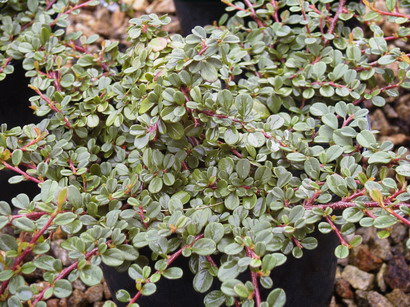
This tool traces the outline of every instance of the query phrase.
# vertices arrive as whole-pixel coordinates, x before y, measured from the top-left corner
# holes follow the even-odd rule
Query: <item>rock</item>
[[[85,291],[85,295],[86,299],[89,303],[94,303],[102,300],[103,299],[104,289],[103,285],[101,284],[90,287]]]
[[[356,297],[357,306],[360,307],[370,307],[368,300],[367,301],[367,296],[368,292],[363,290],[357,290],[355,294],[356,294],[355,299]]]
[[[371,251],[371,252],[374,256],[382,259],[383,260],[390,260],[392,256],[390,243],[389,243],[388,239],[378,239],[376,234],[373,239],[374,239],[372,244],[370,245]]]
[[[101,301],[99,302],[95,302],[93,305],[93,307],[102,307],[104,304],[105,303]]]
[[[346,307],[357,307],[357,305],[354,300],[350,299],[344,299],[342,300],[344,304],[341,306]]]
[[[159,0],[152,2],[152,3],[146,10],[147,13],[175,13],[175,6],[173,0]]]
[[[64,299],[60,299],[59,306],[60,307],[66,307],[68,306],[67,299],[68,298],[62,298]]]
[[[356,292],[356,296],[357,302],[359,307],[394,307],[387,298],[375,291],[367,291],[359,290]]]
[[[399,307],[406,307],[410,306],[410,295],[403,292],[403,291],[399,289],[395,289],[390,293],[385,296],[388,298],[388,299],[394,306]]]
[[[396,110],[396,111],[400,119],[404,122],[403,125],[404,127],[407,126],[407,130],[402,132],[405,133],[407,132],[409,128],[410,118],[410,94],[406,94],[401,96],[400,97],[397,101]]]
[[[387,268],[385,273],[384,278],[387,284],[393,289],[401,289],[406,292],[410,291],[410,270],[407,264],[403,255],[395,255],[388,263]]]
[[[146,0],[124,0],[125,2],[126,3],[131,6],[134,10],[139,11],[145,11],[148,5],[148,1]]]
[[[362,244],[366,244],[370,242],[375,236],[376,238],[376,229],[373,227],[365,227],[367,228],[362,227],[364,228],[359,228],[356,232],[356,234],[362,236]]]
[[[380,138],[380,141],[390,141],[395,145],[403,145],[409,141],[410,141],[410,137],[407,135],[402,133],[399,133],[388,136],[384,136]]]
[[[362,245],[354,249],[352,254],[349,258],[351,259],[351,263],[360,269],[367,272],[377,270],[381,267],[382,263],[382,259],[376,256],[372,253],[367,245]]]
[[[398,118],[398,115],[394,108],[389,104],[386,104],[383,108],[384,113],[385,113],[388,118]]]
[[[397,224],[393,226],[390,238],[397,244],[401,244],[409,235],[409,229],[405,226],[402,224]]]
[[[390,125],[381,109],[376,109],[371,116],[371,124],[373,129],[378,130],[380,131],[381,135],[387,135],[389,134],[391,130]]]
[[[328,307],[339,307],[339,305],[337,304],[335,296],[332,296],[330,303]]]
[[[87,306],[87,302],[85,294],[81,291],[75,288],[72,294],[69,298],[68,301],[68,305],[71,306],[79,307],[83,307]]]
[[[387,266],[384,262],[382,265],[382,266],[376,276],[376,278],[377,284],[379,288],[382,292],[386,292],[387,287],[386,283],[384,279],[384,276]]]
[[[387,298],[375,291],[369,291],[367,295],[367,299],[371,307],[394,307]]]
[[[103,284],[103,288],[104,296],[105,299],[110,299],[112,296],[110,291],[108,287],[106,282],[104,280]]]
[[[59,307],[59,299],[51,299],[46,302],[47,306],[48,307]]]
[[[353,288],[361,290],[368,290],[372,288],[372,286],[374,279],[374,275],[363,271],[351,265],[346,266],[346,267],[342,273],[342,278],[348,281]]]
[[[163,30],[168,32],[171,33],[179,33],[180,31],[180,24],[178,18],[171,16],[171,22],[163,27]]]
[[[350,286],[349,282],[343,279],[337,279],[335,285],[335,290],[336,294],[342,298],[348,299],[352,299],[354,296],[354,294]]]
[[[51,249],[53,253],[56,258],[61,260],[63,265],[64,266],[68,266],[75,262],[74,261],[68,257],[68,251],[62,248],[61,245],[61,244],[63,241],[64,240],[60,239],[51,242]]]
[[[84,284],[81,280],[77,279],[78,280],[75,280],[72,284],[74,288],[80,290],[80,291],[84,291],[86,290],[86,286]]]

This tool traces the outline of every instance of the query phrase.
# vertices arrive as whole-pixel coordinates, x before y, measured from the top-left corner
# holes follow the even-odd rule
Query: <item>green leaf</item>
[[[206,307],[218,307],[220,306],[225,302],[226,298],[223,292],[219,290],[213,290],[205,296],[204,303]]]
[[[19,286],[21,287],[17,288],[16,294],[19,299],[23,301],[27,301],[31,299],[33,295],[33,294],[29,286]]]
[[[157,288],[155,284],[153,283],[146,283],[141,290],[141,294],[145,296],[147,296],[151,295],[155,293]]]
[[[100,283],[103,277],[103,273],[100,267],[92,264],[88,264],[83,267],[80,271],[80,278],[82,282],[88,286],[92,286],[96,285]]]
[[[398,174],[406,177],[410,177],[410,164],[402,164],[400,165],[395,169]]]
[[[77,217],[77,215],[72,212],[67,212],[63,213],[59,213],[54,220],[54,223],[57,225],[66,225],[73,222]]]
[[[203,269],[198,271],[195,275],[193,282],[193,286],[195,290],[196,291],[200,293],[204,293],[208,291],[212,285],[213,280],[213,276],[209,273],[208,269]]]
[[[33,221],[26,217],[20,217],[22,218],[14,219],[12,222],[13,225],[23,231],[32,232],[36,229],[36,227]]]
[[[215,242],[210,239],[206,238],[201,238],[193,244],[192,248],[192,252],[202,256],[206,256],[211,254],[215,251],[216,247],[216,246]]]
[[[13,151],[12,156],[12,163],[16,166],[20,164],[23,157],[23,153],[22,150],[18,149],[17,149]]]
[[[238,174],[239,178],[244,179],[248,177],[250,172],[250,163],[248,159],[242,159],[238,161],[236,165],[236,171]]]
[[[250,292],[250,291],[243,283],[239,283],[234,286],[234,290],[238,296],[239,295],[240,297],[247,298],[249,296]]]
[[[391,227],[399,221],[393,216],[389,215],[384,215],[386,216],[381,216],[377,217],[374,221],[374,226],[379,229]]]
[[[376,143],[376,139],[374,135],[374,134],[367,130],[363,130],[365,131],[361,131],[356,137],[356,138],[358,142],[362,147],[369,148],[375,143]]]
[[[278,288],[271,291],[268,296],[267,301],[270,307],[281,307],[285,305],[286,301],[286,294],[284,290],[279,288]]]
[[[122,290],[118,290],[115,295],[118,301],[126,303],[127,302],[131,299],[131,296],[127,290],[121,289]]]
[[[172,267],[163,272],[163,276],[168,279],[178,279],[182,277],[183,275],[183,270],[180,268],[176,267]]]
[[[287,159],[291,161],[300,162],[304,161],[306,160],[306,156],[304,154],[295,152],[296,153],[291,153],[287,155]]]
[[[18,247],[16,239],[12,236],[7,234],[0,234],[0,250],[5,251],[13,250],[17,250]]]
[[[224,234],[224,228],[222,224],[220,223],[212,222],[207,225],[206,225],[204,233],[205,238],[206,238],[210,239],[216,243],[217,243],[223,238]]]
[[[337,116],[331,113],[327,113],[329,114],[325,114],[322,118],[322,122],[326,125],[333,129],[337,129],[338,127],[338,121]]]
[[[59,298],[65,298],[70,296],[72,292],[72,287],[71,283],[67,280],[63,279],[56,281],[54,285],[54,295]]]
[[[206,62],[202,62],[201,65],[201,71],[200,69],[201,76],[203,79],[209,82],[213,82],[217,80],[218,78],[218,72],[214,65],[213,65],[210,63]]]
[[[338,245],[335,250],[335,256],[340,259],[348,257],[349,253],[349,248],[347,246],[343,245]]]
[[[167,39],[163,37],[158,37],[153,39],[149,42],[148,47],[150,47],[156,52],[160,51],[166,48],[167,44]]]
[[[161,178],[160,177],[156,177],[152,179],[148,187],[148,190],[152,193],[157,193],[161,191],[163,186],[163,182]]]
[[[232,145],[236,144],[239,140],[239,134],[235,128],[234,127],[230,129],[225,130],[224,139],[227,144]]]
[[[3,281],[10,280],[14,273],[12,270],[5,270],[0,272],[0,281]]]

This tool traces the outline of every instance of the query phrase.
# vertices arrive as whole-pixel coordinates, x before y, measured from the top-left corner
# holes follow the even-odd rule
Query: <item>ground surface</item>
[[[409,235],[409,230],[401,225],[396,225],[393,229],[391,237],[387,239],[378,239],[374,229],[359,229],[364,238],[364,244],[354,249],[349,258],[339,262],[336,279],[334,296],[331,303],[332,307],[353,306],[364,307],[390,307],[395,306],[406,307],[410,306],[410,253],[405,247],[405,242]],[[139,16],[146,13],[168,14],[172,17],[172,21],[167,30],[174,33],[179,31],[179,25],[172,0],[125,0],[134,9],[128,14],[119,11],[115,6],[93,10],[84,10],[72,19],[71,31],[82,31],[86,35],[97,33],[104,39],[118,39],[125,45],[126,30],[129,18]],[[371,110],[372,127],[380,131],[380,138],[384,140],[389,139],[397,146],[405,146],[410,149],[410,94],[403,91],[398,98],[388,100],[388,104],[381,109]],[[102,306],[104,301],[108,300],[111,296],[105,284],[98,285],[88,288],[78,280],[74,285],[75,290],[72,296],[66,299],[50,299],[46,304],[51,307],[60,307]],[[66,264],[71,263],[64,250],[60,248],[57,240],[53,246],[54,253]],[[396,41],[405,52],[410,52],[410,44],[402,41]],[[390,33],[395,30],[384,27],[385,32]]]

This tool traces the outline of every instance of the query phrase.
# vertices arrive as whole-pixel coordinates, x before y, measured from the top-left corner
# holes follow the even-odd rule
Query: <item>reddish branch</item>
[[[353,207],[357,207],[357,203],[349,201],[338,201],[338,202],[326,204],[309,205],[305,205],[304,208],[309,210],[312,209],[316,208],[323,209],[329,208],[336,209],[344,209]],[[367,208],[380,208],[380,206],[377,202],[371,201],[367,201],[369,202],[362,202],[363,206]],[[399,203],[395,204],[392,204],[388,206],[392,208],[394,209],[398,209],[401,205],[402,206],[410,207],[410,204],[406,203]]]
[[[327,215],[325,217],[326,220],[330,225],[332,229],[336,234],[338,237],[341,244],[345,246],[349,247],[349,245],[345,239],[344,238],[340,231],[333,222],[331,218]]]
[[[66,46],[71,48],[75,50],[76,51],[90,55],[94,57],[94,56],[86,47],[80,46],[76,44],[72,41],[64,43]],[[102,61],[102,56],[97,57],[99,58],[95,58],[95,59],[102,69],[108,72],[109,72],[109,66]]]
[[[397,12],[390,12],[381,10],[375,7],[375,5],[370,3],[366,0],[363,0],[363,3],[371,10],[385,16],[399,17],[403,18],[410,19],[410,15],[403,14],[396,11]]]
[[[7,57],[9,58],[6,58],[4,62],[0,68],[0,73],[4,72],[3,71],[11,61],[12,59],[12,57]]]
[[[275,22],[276,22],[280,23],[279,16],[278,17],[279,6],[277,2],[278,1],[272,0],[271,1],[271,3],[274,9],[274,13],[272,15],[273,19],[274,17]]]
[[[252,282],[254,289],[254,294],[256,302],[256,307],[258,307],[261,305],[262,299],[261,301],[261,296],[259,288],[258,278],[258,274],[251,269],[251,274]],[[248,247],[246,247],[246,252],[247,256],[252,258],[255,259],[259,259],[260,257],[256,255],[252,249]]]
[[[24,217],[28,218],[32,220],[36,220],[40,218],[41,216],[49,214],[48,212],[32,212],[24,214],[11,215],[10,217],[10,221],[14,221],[12,220],[19,218]]]
[[[60,17],[64,15],[68,15],[74,11],[81,8],[86,7],[92,2],[95,0],[89,0],[79,4],[78,4],[74,6],[66,11],[58,15],[56,19],[50,23],[50,26],[52,26],[56,25]]]
[[[64,278],[70,274],[73,270],[77,269],[79,262],[80,261],[76,261],[68,267],[61,271],[57,277],[52,281],[54,282],[50,284],[42,290],[39,294],[35,296],[32,305],[33,307],[37,306],[35,305],[42,300],[47,290],[51,288],[57,281]],[[87,260],[98,253],[98,248],[94,248],[94,249],[90,251],[85,254],[85,259]]]
[[[339,0],[339,3],[338,8],[334,16],[331,20],[330,25],[328,30],[328,34],[333,34],[334,32],[335,27],[339,19],[339,15],[343,12],[344,6],[346,1],[344,0]],[[328,41],[329,40],[324,41],[327,43]]]
[[[62,110],[58,109],[53,101],[42,93],[39,89],[33,86],[29,85],[29,87],[35,91],[48,105],[53,111],[59,113],[63,113]],[[70,129],[71,127],[71,125],[67,117],[64,116],[64,118],[65,126]]]
[[[147,222],[145,222],[145,219],[144,210],[142,206],[140,206],[138,208],[139,210],[139,214],[141,221],[143,224],[145,229],[148,229],[149,226]]]
[[[266,27],[266,25],[263,21],[259,19],[255,12],[253,4],[249,1],[251,0],[244,0],[245,3],[249,9],[251,14],[251,16],[255,21],[257,23],[259,27]]]
[[[1,162],[6,168],[15,172],[21,175],[28,180],[32,181],[36,183],[42,183],[43,181],[44,180],[40,180],[28,174],[22,170],[17,167],[15,167],[11,165],[4,161],[1,161]]]
[[[12,265],[11,269],[12,271],[16,271],[22,264],[24,260],[33,249],[37,241],[48,229],[52,223],[58,212],[56,210],[50,217],[46,223],[40,230],[35,233],[27,246],[27,248],[23,251],[21,255],[16,258],[15,259]],[[10,280],[7,280],[2,282],[0,286],[0,296],[3,295],[8,285]]]
[[[166,264],[166,268],[165,269],[169,267],[175,260],[181,256],[184,249],[192,247],[193,244],[204,236],[203,234],[196,236],[194,240],[191,244],[184,246],[174,253],[168,257]],[[141,291],[138,291],[136,295],[128,302],[127,306],[129,306],[136,302],[139,297],[143,295],[142,294]],[[162,273],[159,270],[155,272],[155,274]],[[149,283],[149,279],[145,281]]]

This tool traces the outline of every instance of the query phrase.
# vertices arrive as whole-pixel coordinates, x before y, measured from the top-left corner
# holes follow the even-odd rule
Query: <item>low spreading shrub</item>
[[[260,288],[272,288],[271,271],[291,257],[302,257],[304,251],[320,247],[311,233],[317,228],[323,233],[335,232],[341,242],[334,252],[340,258],[347,257],[351,248],[361,243],[361,237],[354,234],[357,225],[377,228],[379,237],[389,237],[389,228],[398,223],[410,225],[409,155],[404,147],[394,150],[391,142],[377,143],[376,132],[368,127],[366,106],[384,106],[386,97],[394,97],[409,87],[409,56],[389,42],[410,38],[409,17],[402,9],[409,3],[389,0],[384,8],[366,0],[361,4],[344,0],[224,1],[232,16],[224,15],[217,25],[194,28],[189,36],[171,35],[161,29],[171,18],[152,14],[132,19],[128,34],[132,46],[124,53],[119,51],[118,42],[105,40],[95,52],[97,37],[65,32],[69,15],[100,1],[52,0],[2,0],[0,35],[0,80],[13,72],[13,62],[21,61],[33,91],[30,108],[42,119],[40,123],[17,127],[0,126],[0,169],[16,172],[9,184],[27,180],[37,183],[41,190],[32,200],[25,194],[16,195],[11,204],[0,202],[0,306],[46,306],[45,300],[53,296],[61,298],[71,295],[73,281],[80,279],[87,285],[96,285],[102,278],[101,263],[116,267],[129,267],[128,273],[136,282],[137,295],[132,296],[126,291],[118,291],[116,298],[135,307],[139,297],[153,295],[159,278],[179,279],[184,271],[172,265],[175,259],[185,256],[196,276],[192,287],[197,291],[207,292],[215,278],[222,282],[220,290],[211,291],[205,298],[205,305],[282,306],[285,300],[283,289],[273,289],[267,297],[261,297]],[[66,267],[48,252],[57,232],[74,263]],[[42,272],[44,284],[30,284],[27,280],[34,271]],[[394,25],[395,34],[387,36],[379,25],[382,20]],[[236,279],[239,273],[249,271],[249,282]],[[154,268],[145,264],[144,256],[156,260]],[[352,28],[347,25],[354,19],[362,25]],[[148,256],[138,253],[144,247],[150,248]]]

